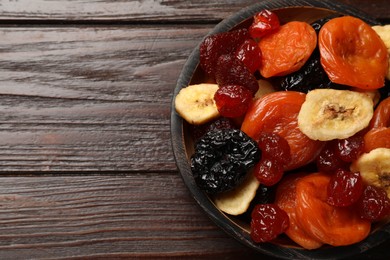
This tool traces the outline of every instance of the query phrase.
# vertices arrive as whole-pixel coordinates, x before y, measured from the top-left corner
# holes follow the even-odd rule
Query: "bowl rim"
[[[339,259],[352,256],[361,253],[382,243],[390,238],[390,223],[380,229],[376,230],[364,240],[358,243],[352,245],[341,247],[330,247],[313,250],[306,250],[298,248],[290,248],[270,243],[257,244],[251,241],[250,237],[226,215],[218,209],[214,205],[206,194],[198,188],[192,175],[185,148],[184,125],[184,121],[176,112],[174,102],[176,96],[182,88],[188,86],[199,63],[199,43],[191,53],[182,69],[172,96],[170,125],[171,133],[171,143],[177,167],[184,182],[190,192],[192,197],[214,223],[229,235],[245,245],[259,252],[273,257],[287,259],[295,258],[304,259]],[[320,8],[326,9],[348,15],[352,15],[361,19],[371,24],[378,24],[378,22],[365,13],[355,8],[348,5],[329,0],[309,0],[311,1],[299,0],[292,1],[284,0],[274,0],[271,2],[263,0],[262,1],[244,8],[217,24],[205,37],[209,35],[230,30],[243,21],[252,17],[256,13],[263,9],[274,9],[295,7]]]

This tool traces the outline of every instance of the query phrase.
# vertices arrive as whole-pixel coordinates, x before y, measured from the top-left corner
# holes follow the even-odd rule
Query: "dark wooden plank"
[[[1,177],[0,188],[0,259],[48,258],[53,259],[68,258],[134,258],[147,257],[152,258],[177,256],[215,259],[217,257],[226,257],[234,259],[239,257],[268,259],[243,246],[228,236],[210,221],[190,196],[178,173],[170,172],[163,176],[156,173],[145,174],[103,175],[82,176],[78,175],[66,176],[49,176]],[[388,255],[385,245],[353,259],[374,259]]]
[[[189,195],[179,175],[174,172],[164,176],[156,174],[109,176],[94,175],[89,177],[75,176],[52,177],[48,176],[32,177],[2,177],[0,184],[0,259],[52,258],[96,257],[172,257],[176,256],[215,257],[227,254],[236,256],[254,253],[229,237],[215,226],[199,209]]]
[[[176,169],[171,149],[169,124],[172,93],[183,64],[192,50],[211,28],[211,26],[182,26],[179,30],[174,26],[58,27],[21,27],[0,29],[0,48],[1,52],[0,67],[0,171],[127,171],[172,170]]]
[[[187,21],[212,22],[225,18],[240,9],[259,2],[259,0],[248,0],[232,1],[228,0],[212,1],[205,0],[191,1],[151,0],[137,1],[139,0],[123,0],[119,1],[101,0],[92,0],[90,1],[78,0],[69,1],[65,0],[37,0],[33,1],[27,0],[19,0],[17,1],[2,1],[0,5],[0,20],[47,20],[88,21],[92,20],[107,21],[111,20],[124,21],[146,21],[150,22],[163,21]],[[373,1],[359,0],[339,0],[338,2],[350,4],[368,13],[376,18],[389,18],[388,0],[377,0]]]

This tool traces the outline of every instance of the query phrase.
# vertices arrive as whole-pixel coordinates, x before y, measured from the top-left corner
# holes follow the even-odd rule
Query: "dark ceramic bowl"
[[[189,85],[204,82],[205,79],[202,71],[199,67],[199,45],[192,53],[188,59],[181,73],[174,91],[173,100],[171,110],[171,125],[172,143],[175,157],[178,168],[186,185],[197,202],[206,213],[217,225],[231,236],[247,246],[260,252],[277,258],[294,259],[338,259],[354,255],[361,253],[382,243],[390,238],[390,224],[378,224],[374,225],[371,233],[368,238],[361,242],[350,246],[338,247],[325,246],[319,249],[313,250],[305,250],[298,246],[288,239],[280,239],[273,243],[267,243],[257,244],[252,241],[249,234],[249,222],[240,217],[236,217],[228,215],[220,211],[209,197],[197,187],[191,172],[189,161],[194,149],[194,142],[189,132],[189,128],[186,122],[175,112],[174,103],[174,99],[180,89]],[[218,24],[209,34],[213,34],[241,27],[247,27],[252,21],[253,15],[263,9],[273,10],[279,17],[282,23],[294,20],[305,21],[310,23],[327,16],[336,14],[343,14],[355,16],[365,21],[370,24],[376,24],[377,22],[365,14],[351,7],[340,4],[333,1],[323,0],[319,1],[315,0],[310,1],[298,0],[274,0],[272,1],[260,1],[259,3],[242,10]]]

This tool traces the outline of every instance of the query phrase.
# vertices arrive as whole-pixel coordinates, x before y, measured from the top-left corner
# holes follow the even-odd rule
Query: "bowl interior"
[[[177,165],[185,183],[189,189],[193,197],[208,215],[215,223],[229,234],[244,244],[261,252],[275,257],[288,259],[295,258],[307,259],[309,258],[324,259],[329,257],[333,258],[340,258],[360,253],[368,249],[381,243],[390,238],[390,225],[383,223],[379,223],[373,226],[373,231],[369,238],[357,244],[345,247],[324,247],[320,249],[310,251],[302,249],[286,237],[282,236],[273,243],[256,244],[251,241],[249,234],[249,216],[245,215],[234,217],[226,214],[217,209],[210,197],[198,189],[193,179],[189,165],[190,158],[194,151],[194,141],[191,132],[191,126],[181,119],[174,111],[174,105],[172,105],[172,116],[171,120],[172,132],[172,142]],[[220,24],[209,34],[241,28],[247,28],[252,22],[252,15],[265,8],[270,9],[277,14],[283,24],[289,21],[302,21],[310,23],[329,16],[346,14],[356,16],[374,25],[375,21],[357,11],[344,6],[339,5],[330,9],[317,4],[321,6],[275,6],[272,8],[262,5],[255,5],[244,10]],[[175,90],[174,97],[182,87],[192,84],[204,83],[210,81],[199,67],[199,50],[197,47],[188,60],[179,79],[178,84]]]

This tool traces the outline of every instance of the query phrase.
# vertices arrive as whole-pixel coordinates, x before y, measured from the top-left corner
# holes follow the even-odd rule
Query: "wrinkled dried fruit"
[[[348,164],[342,160],[341,159],[336,153],[335,142],[333,141],[329,141],[331,142],[328,142],[320,153],[316,160],[317,167],[320,172],[329,173],[333,173],[337,171],[339,169],[346,169],[348,168]]]
[[[245,64],[245,65],[251,73],[254,73],[259,67],[261,63],[261,51],[258,45],[254,40],[250,39],[249,39],[245,41],[237,48],[236,52],[236,56],[241,62]]]
[[[260,38],[277,30],[280,26],[280,24],[278,16],[274,13],[270,11],[265,9],[256,14],[253,18],[254,20],[252,24],[249,29],[250,34],[252,38]]]
[[[327,188],[327,202],[331,205],[341,207],[349,206],[356,202],[360,197],[363,191],[363,182],[359,172],[352,172],[344,170],[338,170],[331,178]]]
[[[259,87],[258,83],[255,77],[247,68],[244,64],[233,55],[223,55],[218,58],[217,67],[216,71],[215,76],[216,81],[219,86],[230,85],[239,85],[246,88],[250,90],[253,96],[255,95]]]
[[[289,218],[286,212],[278,207],[276,204],[260,204],[255,206],[255,207],[251,214],[252,219],[251,222],[251,231],[250,235],[253,240],[258,243],[271,241],[286,230],[289,226]]]
[[[255,165],[253,172],[256,177],[261,184],[268,186],[272,186],[279,182],[282,179],[284,171],[283,172],[283,167],[276,159],[263,156],[259,162]]]
[[[227,128],[229,129],[233,129],[237,128],[233,121],[231,119],[223,117],[219,117],[219,118],[205,124],[199,125],[191,125],[192,129],[193,136],[195,141],[198,141],[202,136],[211,131],[213,131],[219,129],[223,129]]]
[[[261,152],[256,142],[241,131],[237,129],[222,129],[209,132],[198,141],[195,146],[195,152],[191,159],[191,169],[195,180],[200,189],[204,190],[208,193],[213,194],[229,190],[233,188],[240,183],[247,172],[259,159]]]
[[[216,103],[217,108],[221,116],[232,118],[237,117],[244,115],[248,108],[251,102],[252,98],[252,93],[247,89],[241,86],[237,85],[224,85],[219,88],[215,94],[214,99]]]
[[[387,196],[386,190],[368,184],[364,190],[362,195],[360,199],[357,203],[357,207],[361,218],[366,219],[372,221],[378,221],[390,215],[390,200]]]
[[[364,141],[362,136],[360,135],[355,135],[348,138],[344,139],[337,140],[336,148],[335,151],[338,157],[342,159],[343,161],[347,162],[351,162],[355,160],[363,153],[364,149]]]
[[[234,53],[237,47],[241,45],[246,39],[251,39],[247,29],[240,29],[232,31],[216,34],[206,37],[200,45],[200,65],[202,69],[206,72],[206,74],[214,78],[217,65],[218,57],[224,54]]]

